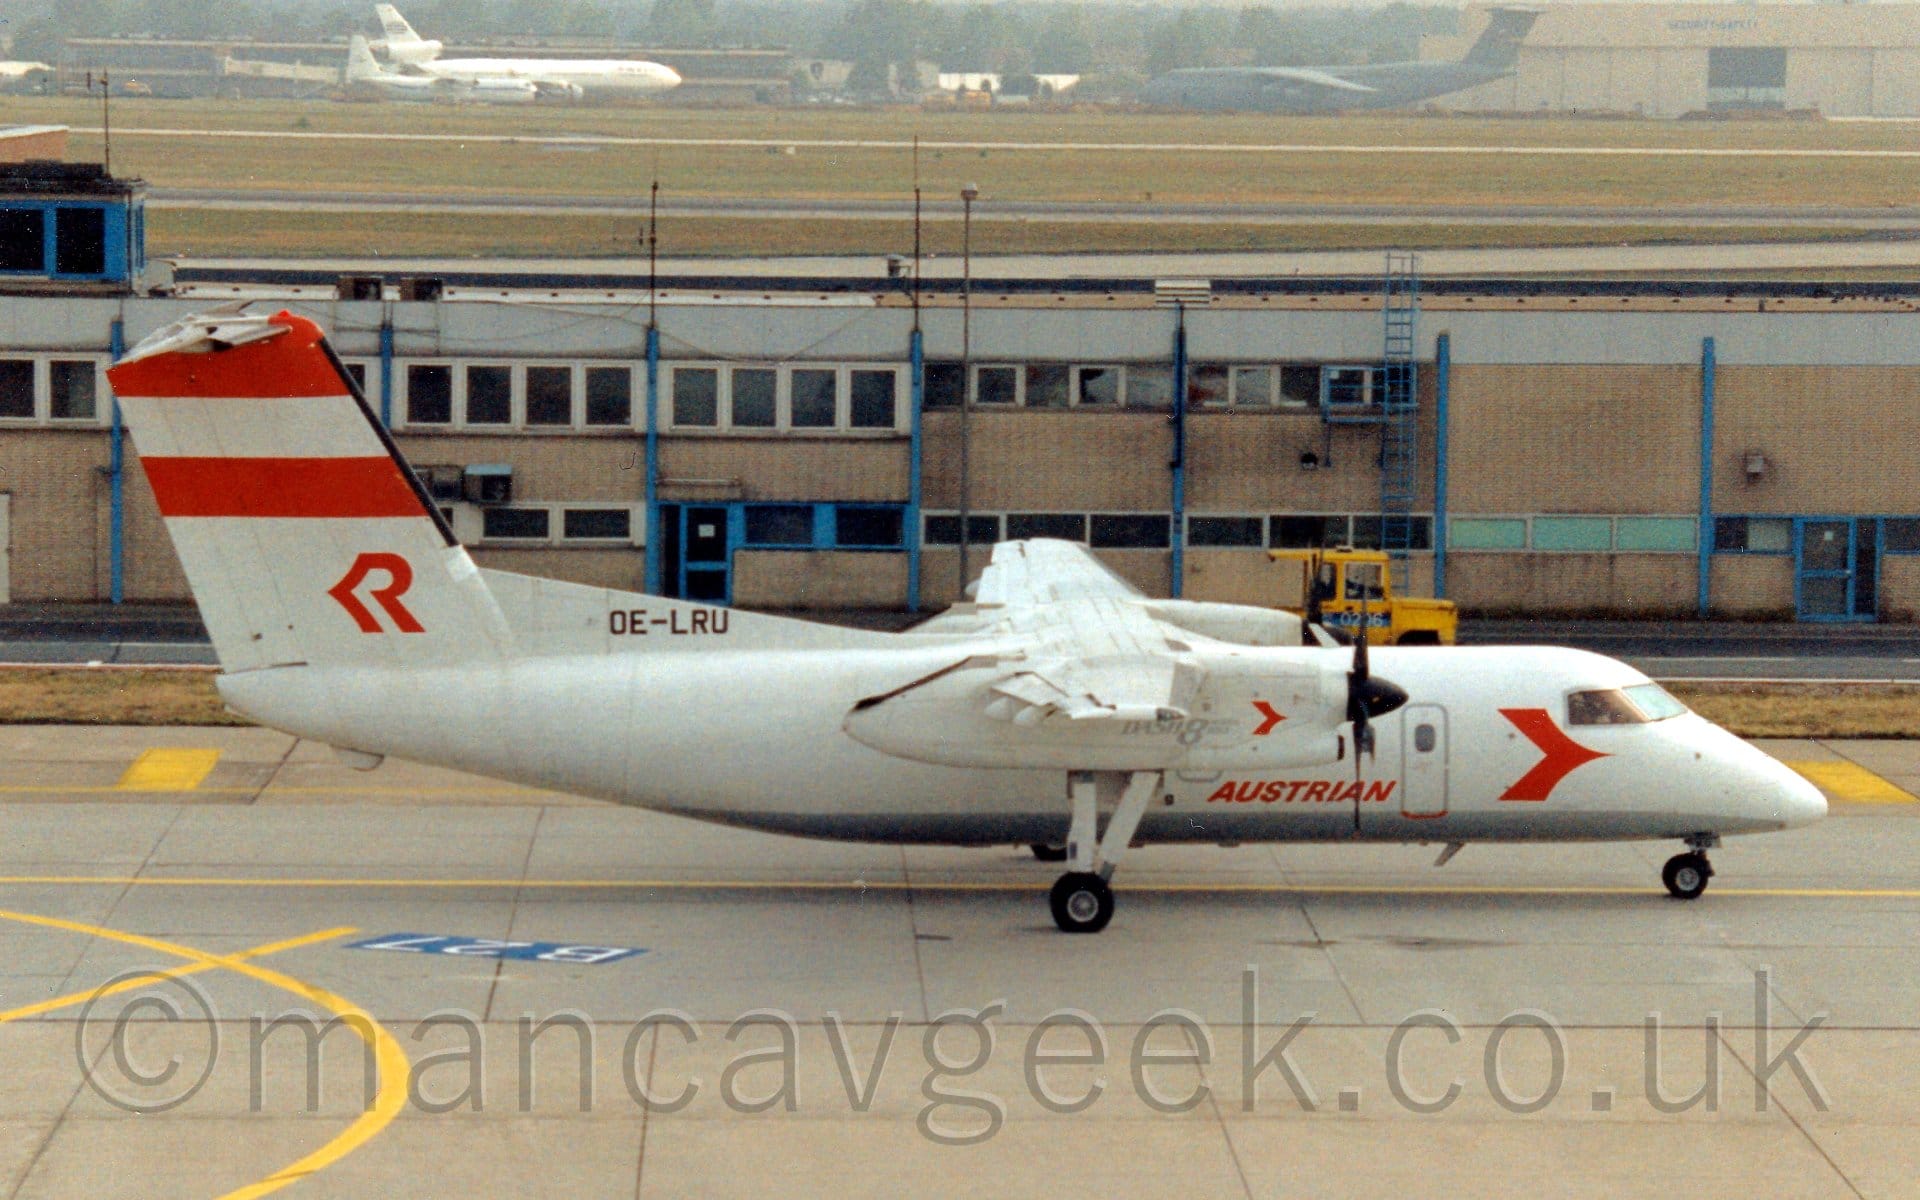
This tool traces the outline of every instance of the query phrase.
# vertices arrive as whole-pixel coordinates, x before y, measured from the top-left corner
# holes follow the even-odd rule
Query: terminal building
[[[1570,3],[1546,5],[1521,47],[1512,76],[1437,99],[1439,108],[1475,112],[1622,113],[1664,118],[1729,111],[1800,111],[1831,117],[1911,117],[1920,115],[1920,4],[1704,4]],[[1423,38],[1422,58],[1457,59],[1487,24],[1489,4],[1474,4],[1463,15],[1460,36]]]
[[[104,257],[104,277],[60,280],[58,243],[70,211],[99,207],[138,223],[138,187],[109,201],[0,180],[0,227],[41,223],[40,256],[9,260],[0,346],[0,595],[15,601],[187,600],[185,583],[139,467],[118,426],[104,371],[116,353],[167,322],[240,294],[317,319],[458,533],[485,566],[753,607],[929,609],[951,602],[997,540],[1048,535],[1083,542],[1150,594],[1265,604],[1294,600],[1268,547],[1382,545],[1401,559],[1411,590],[1451,596],[1471,613],[1715,616],[1911,622],[1920,606],[1920,346],[1914,286],[1449,283],[1421,286],[1406,262],[1371,280],[1004,281],[912,291],[900,279],[827,280],[571,281],[195,279],[148,287],[135,253]]]

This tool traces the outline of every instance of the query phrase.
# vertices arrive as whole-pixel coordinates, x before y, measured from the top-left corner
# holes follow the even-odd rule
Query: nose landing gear
[[[1689,851],[1675,856],[1666,863],[1662,873],[1663,882],[1670,894],[1677,899],[1692,900],[1703,894],[1714,871],[1704,851],[1719,845],[1719,836],[1712,834],[1697,834],[1686,838]]]

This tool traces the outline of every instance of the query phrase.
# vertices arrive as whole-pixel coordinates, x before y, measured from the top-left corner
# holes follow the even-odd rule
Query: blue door
[[[681,510],[683,530],[680,542],[682,554],[681,598],[725,605],[731,601],[730,573],[732,552],[731,511],[726,505],[686,505]]]
[[[1796,607],[1799,619],[1809,621],[1873,621],[1877,616],[1878,522],[1870,518],[1808,517],[1795,519]]]

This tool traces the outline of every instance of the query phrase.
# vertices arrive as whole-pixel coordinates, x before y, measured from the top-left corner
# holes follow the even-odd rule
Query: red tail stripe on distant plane
[[[1578,744],[1557,726],[1546,709],[1499,709],[1500,713],[1544,753],[1541,761],[1508,788],[1499,798],[1504,801],[1545,801],[1554,788],[1571,772],[1581,766],[1607,755]]]
[[[270,323],[285,326],[289,332],[270,339],[205,353],[170,352],[130,361],[108,369],[113,390],[122,397],[157,398],[292,398],[343,397],[349,395],[348,387],[321,346],[323,335],[316,323],[284,311],[269,318]]]
[[[424,516],[420,500],[391,457],[345,458],[158,457],[142,460],[163,517],[369,518]]]

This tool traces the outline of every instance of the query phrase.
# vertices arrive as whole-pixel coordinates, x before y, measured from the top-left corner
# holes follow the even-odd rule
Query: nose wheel
[[[1690,851],[1675,856],[1666,863],[1662,873],[1663,882],[1671,895],[1677,899],[1692,900],[1703,894],[1714,872],[1705,854],[1697,851]]]

